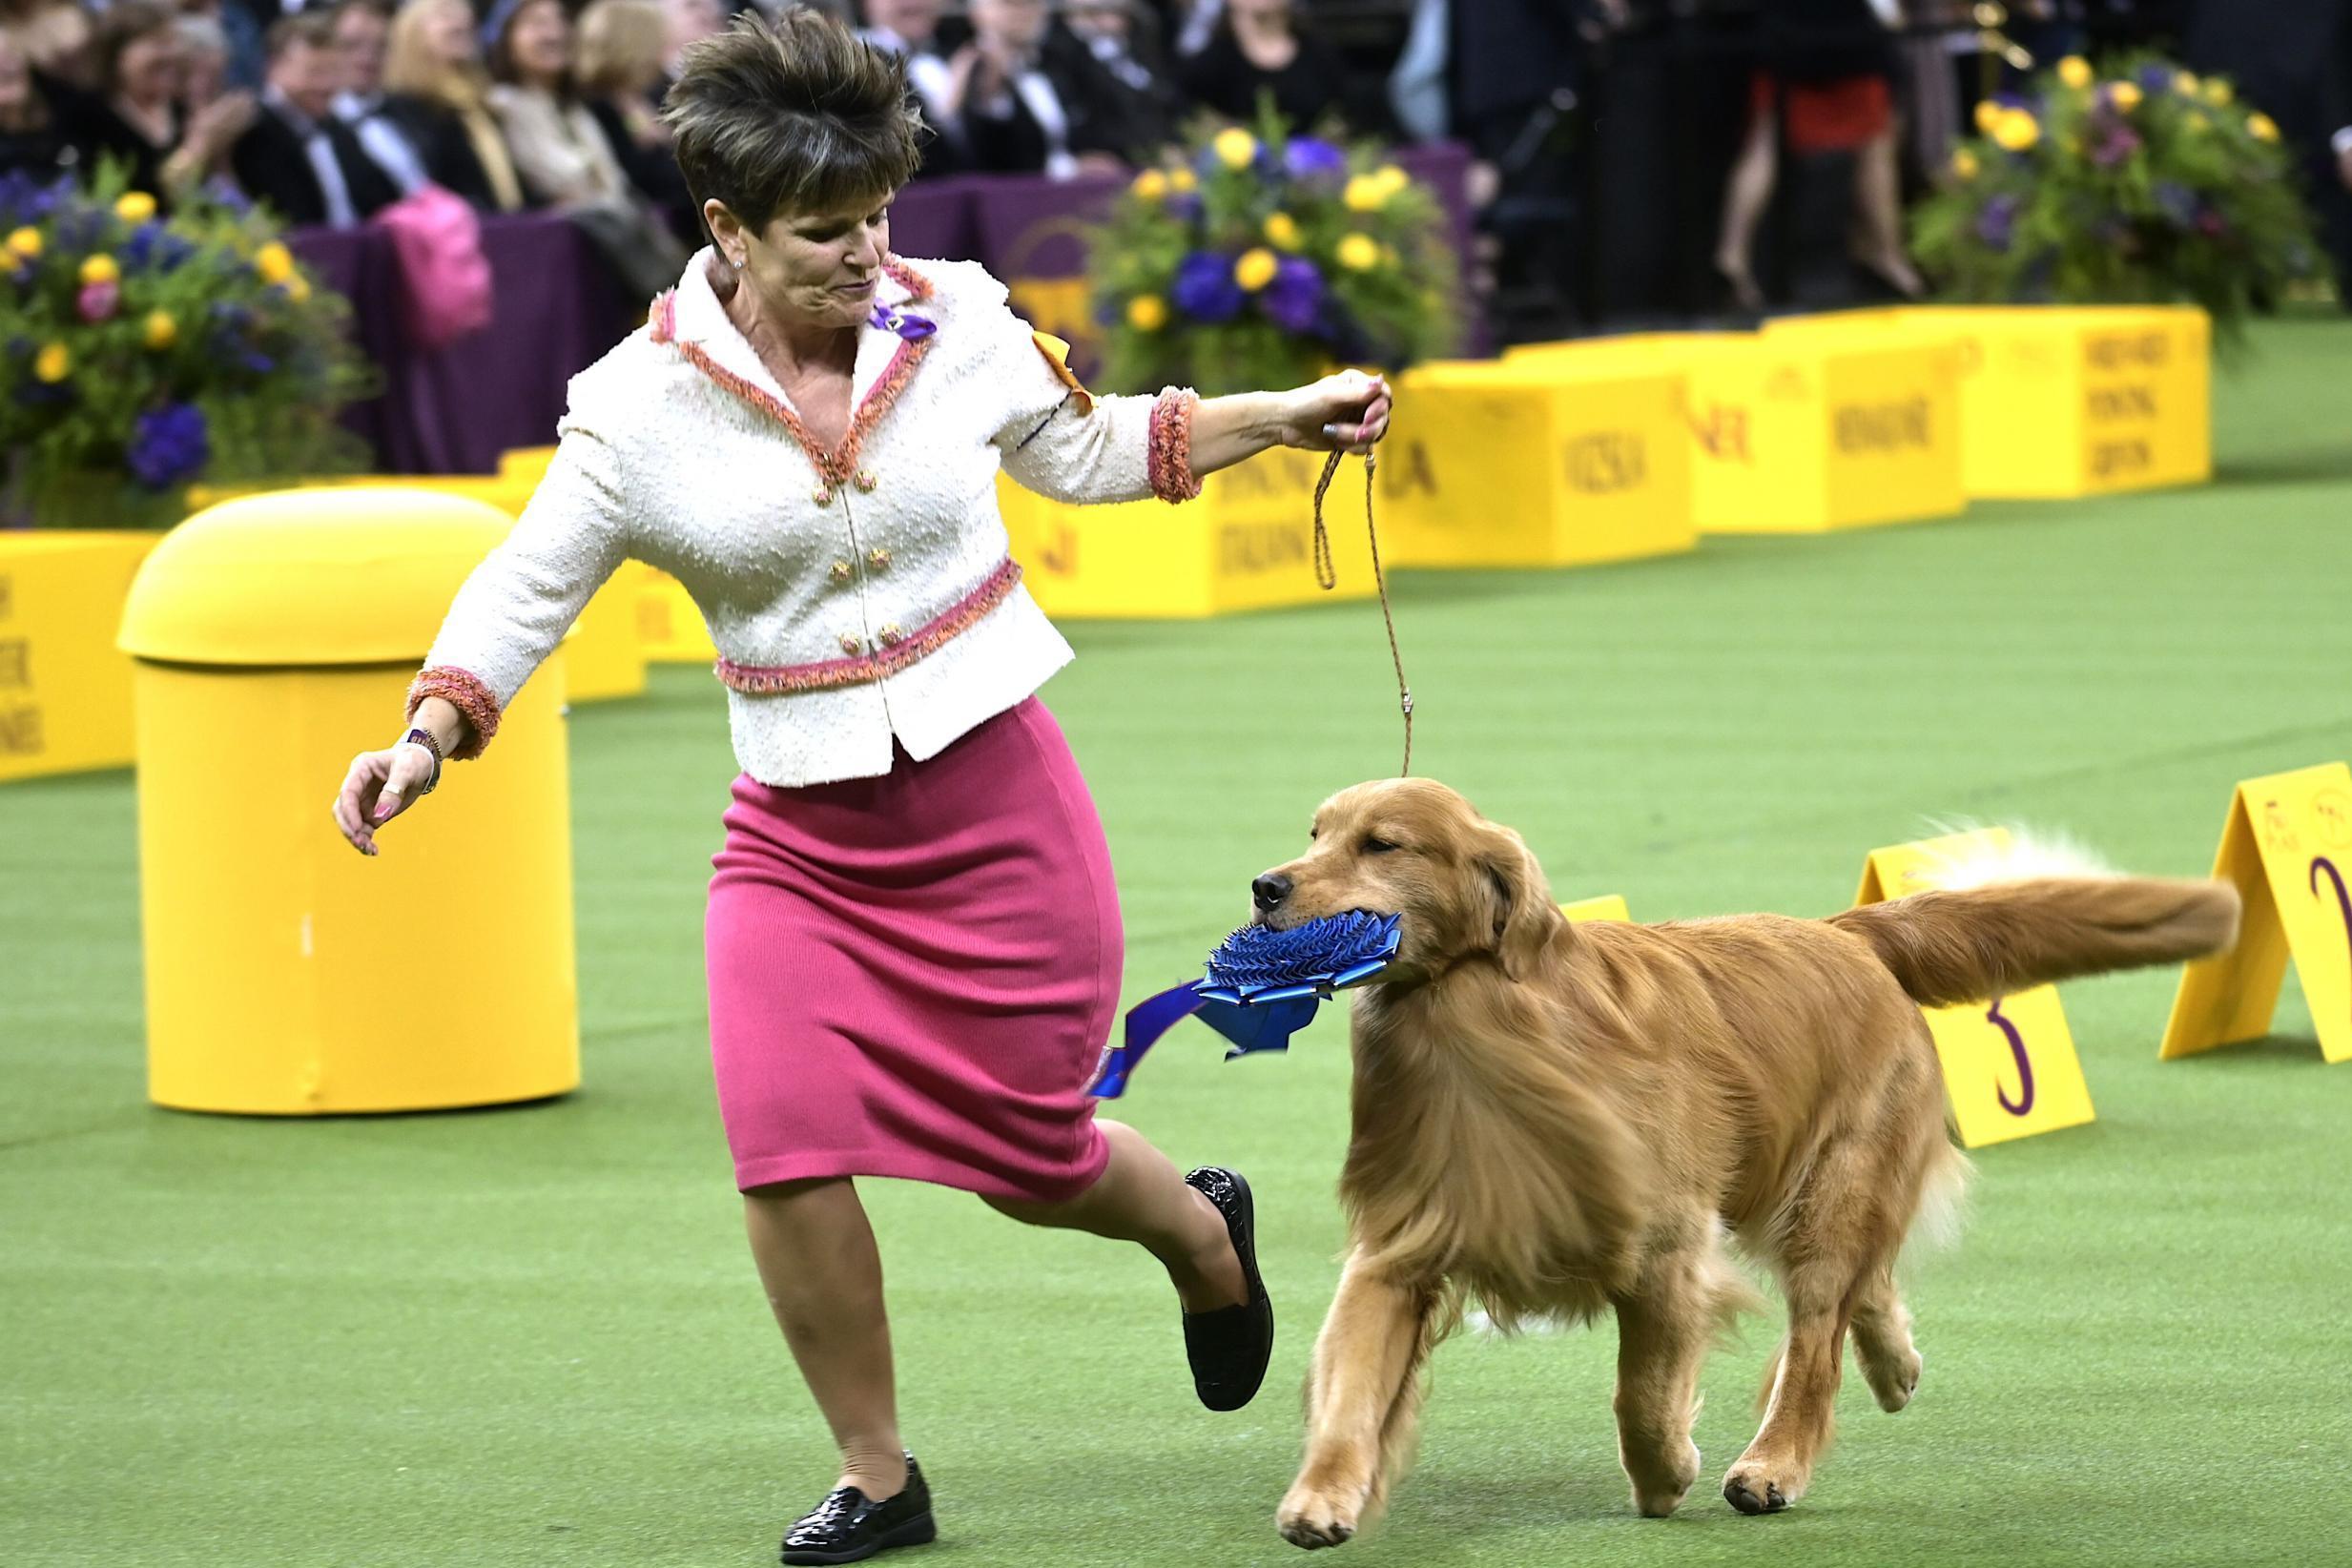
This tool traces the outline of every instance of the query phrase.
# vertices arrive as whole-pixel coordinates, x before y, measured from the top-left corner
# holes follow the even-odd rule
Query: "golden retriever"
[[[1277,1513],[1281,1534],[1303,1548],[1339,1545],[1377,1515],[1412,1447],[1423,1360],[1473,1300],[1504,1328],[1531,1314],[1619,1319],[1616,1400],[1620,1457],[1640,1513],[1661,1517],[1679,1506],[1701,1471],[1691,1433],[1700,1366],[1718,1332],[1759,1300],[1723,1250],[1728,1237],[1778,1277],[1789,1323],[1766,1383],[1762,1428],[1723,1479],[1723,1496],[1743,1514],[1774,1513],[1803,1497],[1829,1434],[1846,1332],[1881,1408],[1902,1410],[1922,1370],[1892,1266],[1922,1207],[1955,1197],[1967,1164],[1947,1138],[1940,1069],[1920,1005],[1981,1001],[2048,980],[2211,954],[2234,940],[2239,899],[2225,883],[2114,877],[2040,877],[1903,898],[1812,920],[1758,915],[1653,925],[1567,923],[1525,843],[1442,785],[1413,778],[1354,787],[1319,809],[1310,853],[1256,879],[1257,919],[1279,928],[1355,910],[1402,916],[1399,956],[1352,1006],[1352,1131],[1339,1186],[1350,1237],[1340,1286],[1313,1352],[1303,1467]]]

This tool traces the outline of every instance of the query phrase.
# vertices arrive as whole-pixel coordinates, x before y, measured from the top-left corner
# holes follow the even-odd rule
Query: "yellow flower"
[[[1131,186],[1132,194],[1141,199],[1156,202],[1162,200],[1168,192],[1169,184],[1166,175],[1158,169],[1146,169],[1136,175]]]
[[[1126,307],[1125,316],[1129,324],[1139,330],[1148,332],[1157,330],[1165,324],[1167,317],[1167,310],[1165,301],[1156,296],[1143,295],[1130,299]]]
[[[143,339],[146,347],[155,352],[171,347],[176,339],[176,324],[172,316],[162,310],[155,310],[147,316],[144,322]]]
[[[37,258],[44,248],[43,237],[37,229],[29,226],[18,228],[10,234],[6,241],[6,248],[16,257],[28,260]]]
[[[1964,147],[1954,153],[1951,162],[1951,171],[1962,181],[1973,180],[1980,171],[1980,161],[1973,152]]]
[[[2012,152],[2023,152],[2032,148],[2039,140],[2040,129],[2033,115],[2024,110],[2009,110],[2002,114],[1991,133],[1992,138],[2000,147]]]
[[[2002,105],[1991,99],[1978,102],[1974,111],[1974,123],[1979,132],[1988,134],[1991,134],[2000,117],[2006,113]]]
[[[2199,83],[2198,79],[2194,73],[2183,71],[2176,74],[2174,85],[2177,91],[2184,94],[2194,94],[2198,91]]]
[[[52,342],[41,349],[34,360],[34,373],[37,379],[46,383],[54,383],[65,379],[71,370],[72,363],[70,352],[62,342]]]
[[[2203,93],[2208,102],[2218,107],[2226,106],[2233,102],[2234,93],[2227,81],[2217,79],[2206,82]]]
[[[1392,196],[1404,190],[1410,183],[1410,176],[1397,165],[1388,164],[1375,171],[1372,176]]]
[[[1351,270],[1361,271],[1368,270],[1376,265],[1380,258],[1380,248],[1377,242],[1369,236],[1361,233],[1350,233],[1339,241],[1335,253],[1339,263]]]
[[[138,191],[129,191],[118,197],[114,205],[115,214],[126,222],[135,224],[144,222],[154,217],[156,211],[156,203],[153,195]]]
[[[1197,177],[1189,167],[1179,166],[1169,172],[1167,176],[1169,188],[1179,194],[1189,193],[1197,189]]]
[[[1228,168],[1238,170],[1250,164],[1257,155],[1258,141],[1249,132],[1237,128],[1229,128],[1217,134],[1212,142],[1214,154]]]
[[[2257,139],[2266,142],[2277,142],[2281,134],[2277,124],[2266,114],[2257,112],[2250,114],[2247,121],[2247,129]]]
[[[2136,84],[2129,81],[2119,81],[2110,84],[2107,90],[2107,96],[2111,104],[2119,112],[2129,113],[2142,101],[2142,91]]]
[[[119,267],[110,256],[93,254],[83,261],[79,270],[79,280],[86,285],[119,281]]]
[[[290,276],[281,286],[289,298],[297,302],[307,300],[310,297],[312,290],[307,279],[298,272]]]
[[[1343,189],[1343,202],[1349,210],[1361,213],[1376,212],[1384,206],[1392,193],[1384,181],[1374,175],[1360,175],[1350,177]]]
[[[1271,281],[1276,273],[1278,264],[1272,252],[1261,246],[1247,252],[1237,259],[1234,269],[1234,279],[1244,290],[1256,291]]]
[[[291,254],[281,242],[272,241],[261,246],[255,254],[253,260],[258,274],[266,283],[280,283],[295,274],[295,265]]]
[[[2057,72],[2060,79],[2069,89],[2080,90],[2090,86],[2094,78],[2093,70],[2089,62],[2080,56],[2071,55],[2058,62]]]
[[[1294,219],[1285,212],[1274,212],[1266,218],[1263,228],[1264,235],[1268,241],[1283,250],[1296,250],[1300,240],[1299,229]]]

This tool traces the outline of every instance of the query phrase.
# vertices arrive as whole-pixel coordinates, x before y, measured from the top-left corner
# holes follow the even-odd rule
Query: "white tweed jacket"
[[[505,709],[598,588],[629,557],[677,576],[701,609],[719,652],[735,753],[744,772],[772,786],[793,787],[887,774],[897,742],[919,761],[1031,694],[1073,654],[1021,584],[995,496],[1000,464],[1024,486],[1067,502],[1188,496],[1191,393],[1090,398],[1008,309],[1006,289],[974,262],[891,260],[856,350],[851,427],[838,448],[821,451],[712,290],[706,249],[636,333],[573,380],[553,463],[511,533],[464,583],[410,693],[410,713],[429,694],[452,700],[475,729],[457,755],[478,755]]]

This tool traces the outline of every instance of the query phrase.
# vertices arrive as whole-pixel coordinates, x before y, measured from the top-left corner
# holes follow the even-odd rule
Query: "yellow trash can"
[[[292,1115],[415,1110],[543,1099],[578,1086],[577,993],[561,660],[550,660],[515,699],[484,757],[449,768],[442,789],[386,831],[381,856],[363,857],[342,841],[328,810],[353,754],[397,739],[403,693],[461,582],[510,526],[505,514],[479,501],[416,492],[338,488],[281,492],[226,502],[186,522],[152,551],[132,588],[119,640],[134,660],[150,1099],[174,1109]]]

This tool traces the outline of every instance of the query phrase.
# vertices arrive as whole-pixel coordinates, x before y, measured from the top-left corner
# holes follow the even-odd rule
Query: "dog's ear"
[[[1531,976],[1564,919],[1553,898],[1542,869],[1518,835],[1508,828],[1488,824],[1476,865],[1492,903],[1492,931],[1495,947],[1507,976],[1516,981]]]

